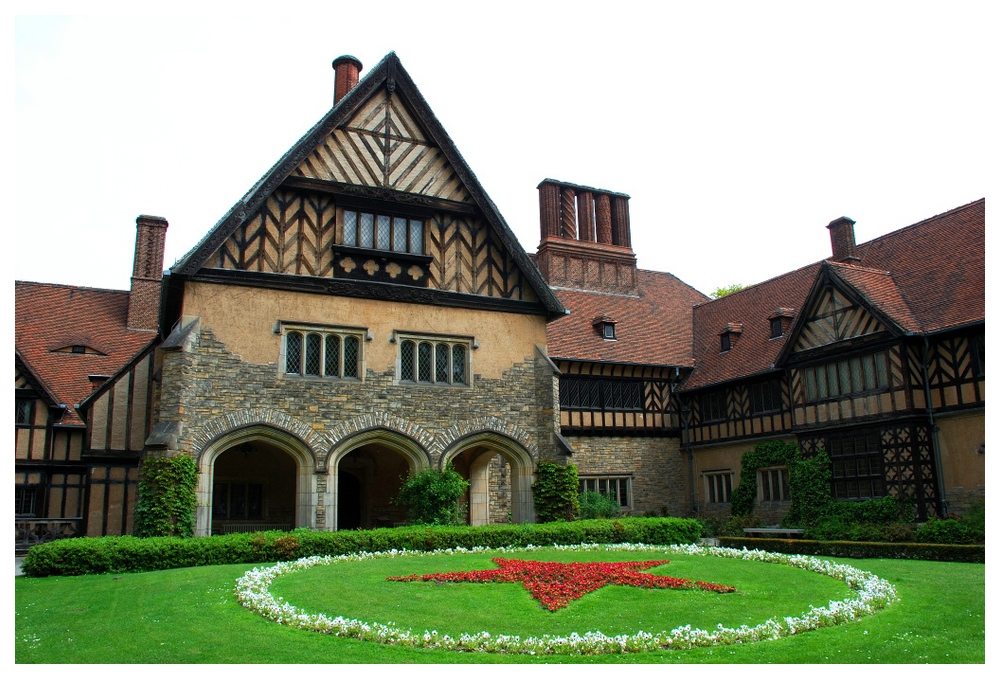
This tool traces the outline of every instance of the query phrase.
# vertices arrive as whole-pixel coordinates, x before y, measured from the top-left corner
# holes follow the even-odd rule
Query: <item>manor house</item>
[[[852,220],[842,217],[828,223],[832,256],[713,301],[668,273],[641,270],[632,247],[628,194],[550,179],[539,183],[540,242],[534,255],[525,252],[394,53],[361,77],[362,63],[349,55],[335,60],[334,105],[182,258],[162,272],[166,219],[140,215],[130,291],[16,282],[15,515],[22,544],[68,535],[125,534],[132,529],[139,463],[146,456],[192,455],[198,465],[197,535],[303,526],[323,530],[399,525],[406,513],[394,502],[404,476],[415,471],[451,465],[469,481],[467,520],[472,524],[534,521],[531,485],[538,461],[576,464],[583,488],[612,495],[627,514],[725,515],[744,452],[763,440],[796,441],[808,455],[822,448],[832,457],[832,495],[846,500],[904,494],[923,518],[962,512],[984,497],[985,383],[985,200],[976,201],[865,243],[855,243]],[[776,521],[788,508],[788,470],[758,469],[758,513]]]

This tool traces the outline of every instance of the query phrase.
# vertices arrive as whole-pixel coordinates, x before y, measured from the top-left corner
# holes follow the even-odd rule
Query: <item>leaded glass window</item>
[[[361,338],[356,333],[348,331],[322,330],[311,330],[307,332],[291,330],[284,334],[284,373],[291,375],[302,375],[314,377],[339,378],[359,378],[361,359]]]
[[[343,210],[343,229],[342,244],[348,246],[416,254],[423,254],[423,220],[378,213]]]
[[[400,381],[439,384],[468,384],[468,343],[454,340],[416,340],[406,339],[400,341],[399,368]]]

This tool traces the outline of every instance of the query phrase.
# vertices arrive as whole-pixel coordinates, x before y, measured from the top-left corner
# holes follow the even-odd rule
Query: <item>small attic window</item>
[[[742,332],[743,328],[742,323],[734,323],[730,322],[720,334],[720,354],[729,351]]]
[[[616,325],[617,321],[606,315],[603,315],[592,319],[592,326],[599,332],[603,339],[608,340],[617,340],[616,329]]]
[[[779,337],[783,335],[782,320],[781,318],[771,318],[770,321],[770,337],[775,338]]]
[[[770,339],[782,337],[791,325],[794,314],[794,309],[779,307],[775,311],[769,318],[770,324]]]
[[[78,344],[74,345],[70,345],[57,349],[52,352],[59,353],[88,354],[93,355],[104,355],[103,353],[91,347],[85,345]]]

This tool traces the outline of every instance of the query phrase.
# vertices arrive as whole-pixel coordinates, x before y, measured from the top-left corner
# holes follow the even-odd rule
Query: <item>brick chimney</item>
[[[343,55],[334,60],[332,64],[335,74],[334,104],[336,104],[349,92],[357,85],[362,67],[362,63],[355,57],[348,55]]]
[[[832,248],[832,259],[837,262],[853,264],[859,263],[861,259],[857,256],[854,229],[855,222],[847,217],[841,217],[830,222],[827,226],[830,232]]]
[[[137,229],[133,271],[127,316],[127,328],[134,330],[156,330],[158,326],[160,291],[163,268],[165,238],[168,222],[162,217],[141,215],[136,219]]]
[[[543,277],[551,286],[633,294],[636,290],[636,257],[631,248],[628,195],[549,179],[545,179],[538,186],[539,194],[541,239],[536,260]]]

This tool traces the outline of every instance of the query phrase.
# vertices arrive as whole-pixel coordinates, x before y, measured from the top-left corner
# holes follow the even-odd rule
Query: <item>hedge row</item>
[[[884,558],[985,563],[985,545],[936,544],[835,541],[823,541],[769,538],[733,537],[718,537],[720,546],[792,554],[815,555],[855,558]]]
[[[701,525],[696,520],[673,518],[623,518],[619,519],[473,527],[423,526],[330,532],[301,529],[289,532],[275,531],[251,534],[235,534],[196,538],[157,537],[137,538],[132,536],[64,539],[32,547],[26,555],[22,569],[28,576],[74,575],[116,572],[136,572],[221,564],[274,562],[316,555],[333,555],[401,549],[424,551],[454,547],[513,547],[564,544],[599,543],[688,544],[699,540]]]

